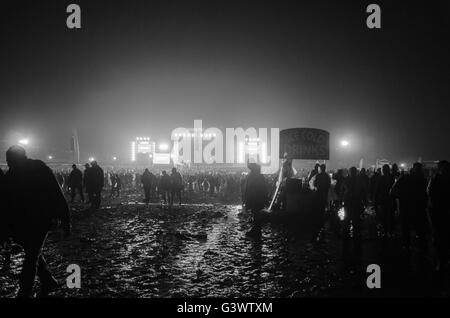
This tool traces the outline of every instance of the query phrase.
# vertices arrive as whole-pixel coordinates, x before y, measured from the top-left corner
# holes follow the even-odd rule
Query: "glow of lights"
[[[348,147],[350,145],[349,141],[345,140],[342,140],[340,143],[342,147]]]
[[[343,221],[345,218],[345,210],[343,206],[338,212],[338,216],[341,221]]]
[[[18,142],[20,143],[18,144],[24,145],[28,145],[29,144],[29,140],[25,138],[24,139],[20,139]]]
[[[164,143],[163,144],[159,144],[159,150],[163,151],[167,151],[169,149],[169,145]]]
[[[136,156],[135,149],[136,145],[135,142],[132,142],[131,145],[131,161],[135,161],[136,160]]]
[[[400,167],[405,168],[406,166],[406,164],[405,163],[401,163],[400,166]]]
[[[95,161],[95,158],[93,157],[89,157],[89,159],[88,159],[90,162]]]
[[[114,160],[112,161],[116,161],[117,159],[118,158],[114,156],[112,159]]]
[[[53,156],[49,155],[48,158],[50,160],[54,159],[53,158]]]
[[[241,141],[239,144],[238,153],[238,162],[240,163],[244,163],[245,159],[244,145]]]

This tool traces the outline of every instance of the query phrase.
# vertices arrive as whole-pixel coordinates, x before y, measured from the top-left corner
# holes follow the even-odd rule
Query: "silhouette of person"
[[[101,203],[101,194],[104,184],[104,174],[103,170],[96,161],[92,161],[91,166],[89,170],[88,178],[87,182],[91,191],[91,208],[94,210],[99,210]]]
[[[116,195],[116,197],[119,197],[120,195],[121,188],[122,182],[120,177],[118,173],[116,173],[114,174],[115,178],[115,182],[114,191]]]
[[[317,219],[317,225],[319,229],[323,226],[325,219],[325,215],[328,204],[328,197],[329,191],[331,184],[331,179],[326,170],[326,164],[321,164],[319,168],[319,173],[314,176],[313,183],[316,190],[316,197]]]
[[[291,157],[286,153],[284,155],[281,174],[282,174],[281,178],[280,193],[278,201],[279,205],[281,205],[281,210],[285,211],[286,210],[287,202],[287,187],[288,179],[292,178],[294,174],[292,164],[293,162]]]
[[[333,179],[336,180],[334,191],[336,196],[337,206],[338,208],[342,204],[343,198],[343,188],[345,179],[343,171],[343,169],[338,169],[336,173],[333,175]]]
[[[431,206],[430,213],[432,224],[434,231],[434,237],[435,247],[437,252],[438,262],[436,269],[441,276],[442,279],[447,272],[448,260],[448,252],[450,245],[450,232],[448,229],[450,218],[450,206],[448,202],[450,195],[450,163],[446,160],[438,162],[438,172],[431,180],[428,187],[428,192]]]
[[[397,181],[392,188],[391,195],[398,200],[399,213],[402,236],[402,241],[405,248],[409,249],[411,241],[411,231],[413,230],[417,232],[419,246],[422,252],[426,251],[427,244],[426,239],[428,219],[427,216],[427,206],[428,202],[427,191],[427,180],[424,175],[422,165],[421,163],[415,162],[410,174],[403,174]]]
[[[52,171],[44,162],[27,158],[24,148],[17,146],[12,146],[7,150],[6,157],[9,169],[6,175],[7,203],[7,225],[9,233],[14,241],[23,247],[25,254],[22,271],[20,275],[18,297],[32,297],[34,282],[37,273],[41,283],[41,293],[46,294],[58,287],[58,283],[49,270],[46,262],[41,253],[48,232],[54,227],[56,223],[60,222],[66,235],[70,235],[70,216],[68,206],[61,189]]]
[[[92,204],[93,200],[92,180],[91,165],[90,167],[89,163],[86,163],[83,177],[83,182],[85,190],[87,194],[89,203]]]
[[[160,181],[159,188],[163,198],[164,204],[167,204],[168,200],[170,199],[169,196],[171,185],[171,181],[170,177],[165,170],[163,172],[162,170],[162,175]]]
[[[3,214],[0,214],[0,250],[4,249],[2,253],[4,258],[4,267],[8,266],[10,262],[10,254],[9,250],[10,246],[10,241],[8,233],[8,230],[6,226],[6,221]],[[5,193],[6,189],[6,178],[2,169],[0,169],[0,204],[3,208],[7,208],[3,205],[5,205],[6,197]]]
[[[153,174],[146,168],[144,172],[141,177],[141,183],[142,181],[145,197],[144,202],[147,203],[149,203],[152,198],[151,190],[152,188],[153,178]]]
[[[350,234],[350,222],[352,226],[352,230],[354,246],[354,251],[359,254],[361,247],[361,216],[367,203],[367,198],[366,187],[364,184],[364,180],[358,176],[356,167],[351,167],[349,171],[349,175],[345,180],[343,186],[343,200],[345,209],[345,213],[343,229],[343,235],[344,251],[347,251]]]
[[[391,173],[389,165],[385,164],[382,168],[382,175],[378,180],[375,192],[375,204],[377,207],[376,211],[378,215],[377,215],[380,222],[383,227],[384,233],[389,237],[393,234],[395,206],[395,202],[390,192],[395,180]]]
[[[316,163],[314,169],[309,173],[308,178],[308,184],[313,178],[313,177],[319,173],[319,169],[320,165],[319,163]]]
[[[381,178],[381,168],[378,168],[374,173],[370,179],[369,188],[369,198],[374,204],[374,208],[376,212],[377,210],[377,205],[375,204],[376,198],[376,192],[378,184]]]
[[[177,196],[179,200],[179,205],[181,205],[181,192],[183,189],[183,179],[181,175],[176,169],[177,168],[172,168],[171,176],[170,177],[171,181],[170,186],[171,184],[170,204],[171,205],[173,205],[173,201],[175,196]]]
[[[261,168],[258,164],[254,163],[249,163],[248,167],[250,171],[247,177],[246,185],[245,198],[245,205],[247,210],[250,210],[253,216],[253,226],[248,235],[253,236],[259,236],[261,233],[261,229],[260,212],[265,206],[267,202],[267,188],[266,181],[264,177],[261,173]]]
[[[364,188],[364,192],[367,196],[367,200],[369,196],[370,181],[369,177],[365,168],[361,168],[361,169],[358,176],[361,179],[362,185]]]
[[[70,188],[71,192],[71,203],[73,203],[76,193],[77,192],[78,192],[81,198],[82,202],[84,202],[84,198],[82,186],[82,173],[77,167],[74,163],[72,166],[72,170],[68,178],[68,184]]]

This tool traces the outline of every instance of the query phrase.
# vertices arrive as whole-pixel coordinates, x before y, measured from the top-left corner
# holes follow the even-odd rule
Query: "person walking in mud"
[[[401,230],[403,248],[409,250],[410,247],[412,230],[416,232],[418,239],[419,248],[422,253],[426,252],[427,246],[426,238],[428,226],[427,207],[428,203],[427,190],[427,180],[424,175],[422,165],[421,163],[415,162],[410,174],[403,174],[392,187],[391,194],[398,202]]]
[[[144,199],[144,203],[148,204],[151,200],[152,198],[152,194],[151,192],[153,180],[153,175],[149,170],[147,167],[141,177],[141,181],[143,186],[145,198]]]
[[[450,194],[450,163],[447,161],[440,161],[438,164],[438,172],[431,180],[428,187],[428,192],[431,206],[430,211],[431,220],[434,233],[434,243],[437,254],[437,264],[435,269],[438,276],[437,278],[439,282],[443,281],[448,271],[448,254],[450,246],[450,232],[448,229],[450,222],[450,206],[449,202]]]
[[[104,186],[104,174],[103,170],[96,161],[92,161],[91,165],[89,178],[87,182],[89,183],[89,187],[91,190],[91,198],[92,196],[91,204],[91,208],[94,212],[99,209],[101,204],[101,193]]]
[[[353,244],[354,252],[358,255],[361,251],[361,216],[367,203],[367,190],[363,179],[359,177],[356,167],[351,167],[349,171],[349,175],[345,180],[343,186],[343,202],[345,210],[345,213],[343,229],[343,248],[345,255],[348,251],[348,247],[350,238],[350,226],[352,226]]]
[[[164,204],[167,204],[170,199],[169,197],[170,193],[171,180],[170,177],[165,170],[163,172],[162,170],[162,175],[160,179],[159,185],[159,189],[160,193],[162,196]]]
[[[266,182],[264,177],[261,173],[261,168],[259,164],[253,163],[249,163],[248,167],[250,171],[247,177],[246,185],[245,198],[245,205],[247,210],[250,210],[253,216],[253,226],[251,230],[247,233],[248,236],[257,237],[261,236],[261,215],[260,211],[264,208],[267,202],[267,187]]]
[[[114,198],[120,197],[121,186],[121,184],[122,186],[121,179],[118,173],[114,173],[114,171],[111,175],[111,181],[112,187],[111,196],[109,197],[113,198],[116,197]]]
[[[89,163],[84,164],[85,168],[83,176],[83,185],[85,190],[88,197],[88,201],[91,205],[93,200],[92,180],[91,165],[90,167]]]
[[[312,178],[314,188],[316,191],[315,195],[316,197],[315,202],[317,215],[315,216],[316,218],[315,222],[318,230],[320,232],[324,224],[325,220],[326,211],[328,206],[328,196],[329,190],[331,186],[331,179],[326,170],[326,164],[321,164],[319,168],[319,173]]]
[[[10,251],[11,244],[10,243],[10,239],[8,234],[7,221],[3,212],[0,216],[0,250],[2,253],[4,261],[3,260],[3,265],[2,269],[9,267],[11,254]],[[6,197],[5,193],[6,189],[6,178],[2,169],[0,169],[0,206],[6,210],[5,201],[6,203]]]
[[[390,192],[393,185],[395,181],[391,173],[389,165],[385,164],[382,168],[382,175],[379,179],[376,186],[375,195],[375,201],[374,203],[376,206],[377,217],[383,228],[384,233],[387,237],[391,237],[393,235],[395,215],[395,202]]]
[[[81,198],[81,201],[84,202],[83,188],[82,177],[82,173],[77,167],[74,163],[72,166],[72,170],[68,178],[68,184],[70,188],[71,194],[71,203],[73,203],[76,195],[76,192],[78,192]]]
[[[70,235],[70,216],[68,206],[61,189],[52,171],[44,162],[27,158],[25,149],[19,146],[12,146],[7,150],[6,157],[9,169],[6,175],[6,188],[7,202],[6,207],[3,211],[6,221],[8,233],[15,242],[23,247],[25,254],[22,270],[19,279],[19,286],[18,297],[32,297],[35,277],[39,277],[41,285],[40,293],[44,296],[58,287],[58,283],[52,275],[42,254],[42,249],[49,231],[59,222],[66,235]]]
[[[182,203],[181,197],[181,193],[183,189],[183,179],[181,175],[176,169],[177,168],[172,168],[172,170],[170,178],[171,180],[170,185],[171,189],[170,198],[170,203],[171,207],[173,205],[174,197],[177,196],[179,201],[179,205],[183,204]]]

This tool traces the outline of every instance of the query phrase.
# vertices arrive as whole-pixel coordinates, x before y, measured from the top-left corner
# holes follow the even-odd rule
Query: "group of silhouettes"
[[[144,172],[141,177],[141,181],[143,186],[145,196],[144,201],[145,203],[149,203],[160,195],[164,204],[169,204],[169,207],[173,205],[174,198],[177,197],[180,205],[182,204],[182,190],[184,189],[184,185],[182,175],[178,172],[176,168],[172,168],[171,175],[169,175],[165,170],[163,170],[160,179],[147,169],[146,168]]]
[[[437,257],[435,270],[442,278],[446,271],[450,241],[450,233],[447,228],[450,221],[450,206],[447,201],[450,196],[450,163],[444,160],[437,163],[437,169],[432,177],[427,178],[422,164],[416,161],[409,171],[399,170],[397,165],[384,165],[369,177],[365,169],[357,170],[354,166],[349,170],[349,174],[346,178],[340,169],[333,177],[336,181],[335,192],[338,204],[345,208],[344,229],[344,248],[348,246],[349,231],[351,224],[355,250],[360,253],[361,245],[361,216],[368,205],[372,203],[383,239],[393,238],[395,234],[395,229],[399,227],[402,247],[409,252],[411,245],[411,237],[417,237],[417,245],[420,255],[425,256],[429,251],[429,238],[431,238]]]
[[[402,241],[406,249],[411,245],[411,233],[417,234],[419,247],[424,253],[428,245],[427,238],[431,230],[434,245],[438,255],[437,270],[442,276],[446,271],[450,241],[448,226],[450,219],[450,207],[448,203],[450,196],[450,164],[446,161],[440,161],[437,166],[437,171],[432,178],[426,179],[421,163],[415,163],[409,172],[401,171],[395,166],[385,165],[369,176],[365,169],[350,168],[347,173],[340,169],[333,175],[327,173],[325,164],[318,165],[302,180],[305,193],[314,193],[314,210],[321,226],[324,222],[326,213],[332,211],[332,206],[345,207],[344,227],[344,247],[348,246],[349,238],[353,237],[355,251],[361,250],[361,217],[369,204],[373,205],[385,238],[393,237],[397,218],[400,226]],[[42,249],[49,231],[61,227],[65,234],[69,235],[71,231],[71,223],[69,207],[60,185],[52,170],[43,161],[29,159],[21,146],[11,146],[5,155],[9,169],[5,174],[0,168],[0,200],[2,207],[0,217],[0,242],[2,247],[8,249],[12,241],[22,246],[25,256],[19,282],[18,297],[32,297],[35,275],[40,279],[41,293],[45,295],[57,288],[59,283],[51,274],[42,253]],[[253,213],[253,227],[249,235],[261,235],[260,213],[268,204],[270,188],[267,179],[261,172],[261,167],[255,163],[248,163],[249,173],[241,181],[241,191],[245,208]],[[83,202],[85,189],[93,211],[100,207],[102,191],[104,184],[104,171],[94,160],[90,165],[86,163],[84,173],[73,164],[68,180],[72,203],[78,191]],[[181,192],[184,187],[183,177],[174,167],[170,176],[164,171],[159,179],[146,168],[140,179],[145,193],[144,202],[149,203],[157,193],[161,194],[164,201],[172,205],[175,197],[181,202]],[[280,194],[274,205],[277,209],[286,209],[286,185],[294,176],[291,160],[284,160],[280,176]],[[330,205],[329,195],[331,188],[335,195],[334,203]],[[112,174],[112,187],[120,187],[114,179],[119,177]]]

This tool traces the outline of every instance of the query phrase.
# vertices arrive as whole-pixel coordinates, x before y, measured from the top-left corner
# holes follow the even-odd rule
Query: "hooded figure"
[[[31,297],[36,273],[41,281],[41,292],[45,294],[55,289],[58,285],[48,268],[45,260],[41,253],[47,234],[59,221],[66,235],[70,234],[70,216],[68,206],[61,189],[52,171],[43,161],[28,159],[24,149],[19,146],[12,146],[6,153],[7,162],[9,167],[5,179],[7,206],[2,212],[2,222],[4,221],[8,237],[12,237],[14,241],[23,247],[25,253],[25,257],[20,278],[18,297]]]

